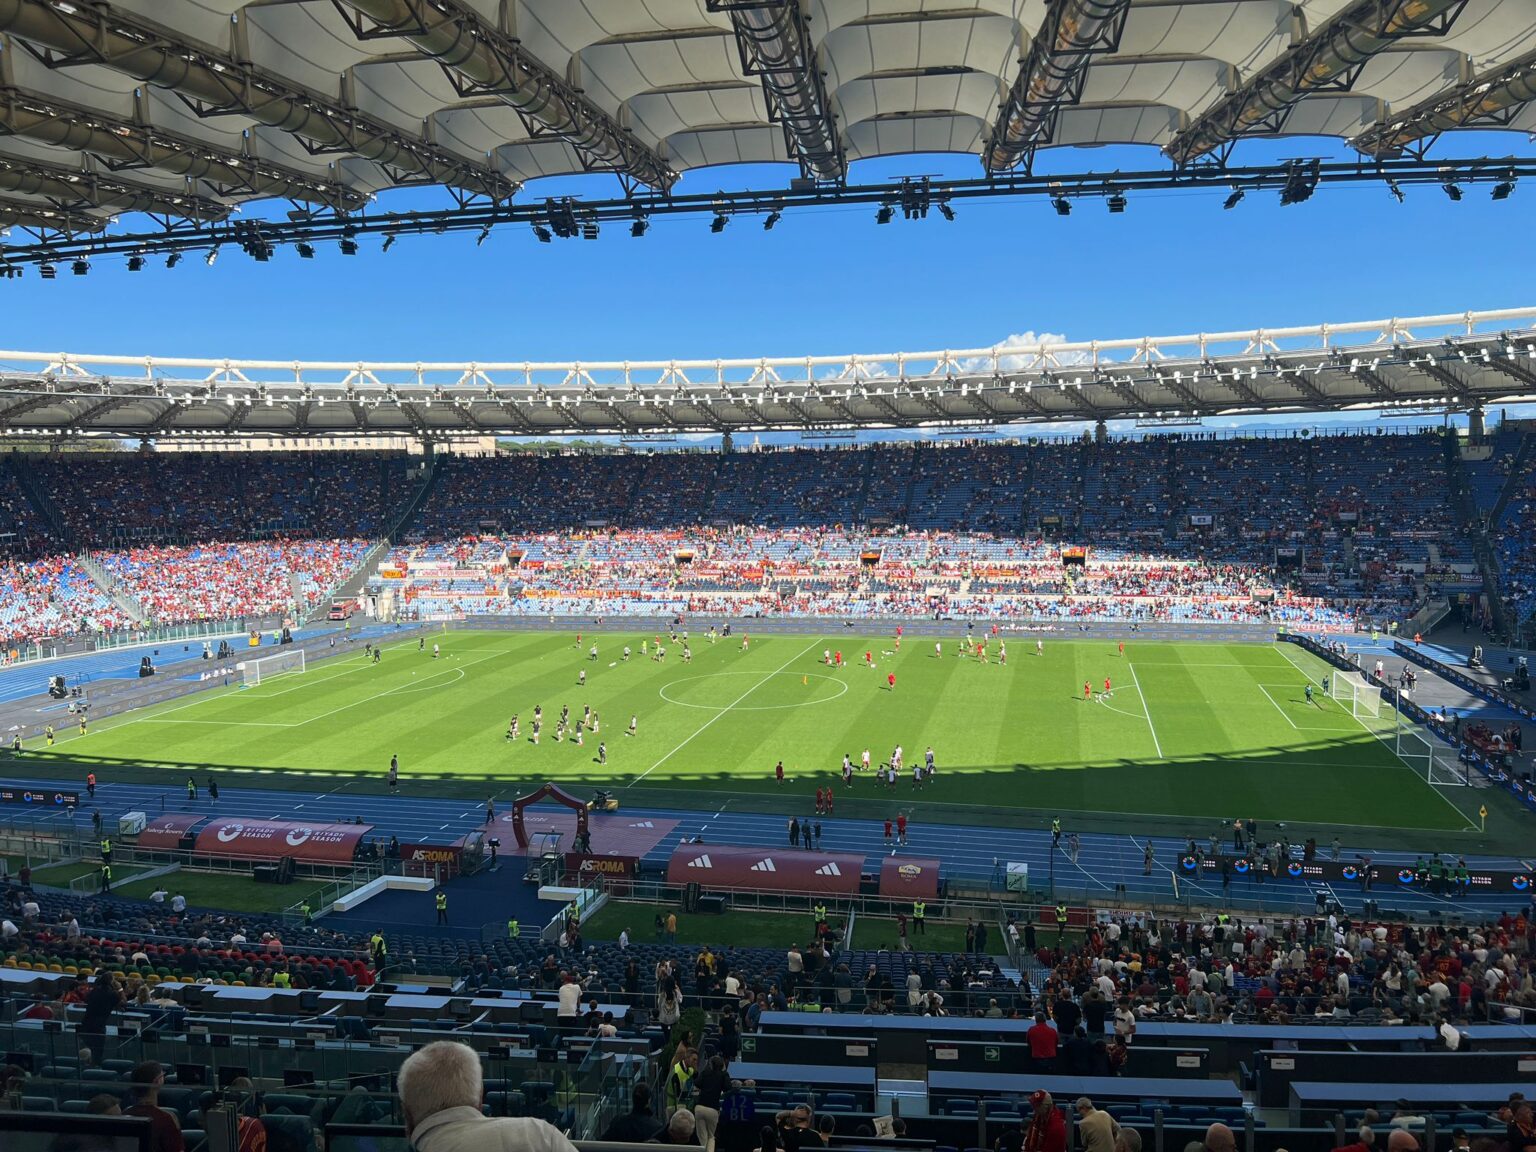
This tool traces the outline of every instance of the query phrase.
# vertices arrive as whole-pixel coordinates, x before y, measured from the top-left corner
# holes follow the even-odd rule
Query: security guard
[[[447,897],[444,891],[440,890],[435,894],[436,918],[437,925],[448,925],[447,904]]]
[[[925,935],[925,920],[926,906],[925,902],[921,900],[916,900],[913,906],[913,922],[914,934],[921,934]]]
[[[1066,903],[1057,903],[1055,910],[1055,917],[1058,930],[1058,944],[1063,937],[1067,927],[1068,921],[1068,907]]]
[[[1059,842],[1061,835],[1061,822],[1059,817],[1054,817],[1051,822],[1052,840],[1052,846],[1055,847]]]
[[[387,964],[387,943],[382,933],[377,929],[371,937],[369,947],[376,974],[382,974]]]
[[[47,746],[52,748],[55,744],[55,730],[52,724],[45,725],[45,737]]]
[[[507,926],[508,939],[516,939],[520,938],[520,925],[517,919],[508,919]]]
[[[313,920],[311,906],[307,900],[300,903],[300,910],[302,918],[302,922],[305,926],[312,924]]]
[[[196,801],[198,792],[195,779],[189,776],[186,786],[187,794],[187,798],[189,802]]]
[[[110,864],[104,863],[100,870],[101,892],[104,894],[110,893],[111,889],[112,871]]]
[[[284,989],[288,989],[292,987],[292,979],[290,973],[285,969],[280,969],[273,974],[272,981],[274,987]]]
[[[112,842],[110,838],[103,838],[100,842],[100,853],[103,864],[110,864],[112,856]]]
[[[824,903],[818,902],[813,908],[813,913],[815,920],[818,925],[827,921],[827,908]]]

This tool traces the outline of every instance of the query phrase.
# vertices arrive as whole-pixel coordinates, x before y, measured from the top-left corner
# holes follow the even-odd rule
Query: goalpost
[[[1379,689],[1367,681],[1362,673],[1335,670],[1330,672],[1328,695],[1344,708],[1356,719],[1379,718],[1382,703]]]
[[[305,655],[303,649],[293,648],[269,657],[243,661],[239,666],[243,676],[243,687],[254,687],[266,680],[282,674],[295,673],[302,673],[306,670]]]
[[[1455,749],[1438,741],[1430,734],[1415,725],[1408,723],[1399,715],[1395,733],[1394,750],[1397,756],[1414,771],[1432,785],[1445,786],[1470,786],[1470,774],[1460,762]]]

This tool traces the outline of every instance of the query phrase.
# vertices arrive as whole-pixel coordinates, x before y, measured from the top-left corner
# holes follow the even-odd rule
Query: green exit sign
[[[752,1054],[756,1052],[757,1048],[757,1041],[756,1037],[747,1036],[742,1038],[741,1043],[741,1049],[743,1053]]]
[[[986,1046],[983,1050],[984,1060],[987,1062],[999,1062],[1001,1058],[1000,1046]]]

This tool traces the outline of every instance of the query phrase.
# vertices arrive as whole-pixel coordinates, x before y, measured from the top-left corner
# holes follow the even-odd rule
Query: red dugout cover
[[[919,859],[887,856],[882,861],[879,892],[881,896],[900,900],[937,899],[940,862],[936,859]]]
[[[309,824],[287,821],[269,821],[230,818],[215,820],[200,831],[193,849],[199,854],[278,858],[286,855],[307,862],[351,862],[360,842],[373,831],[374,825],[338,824]]]
[[[208,818],[206,814],[173,813],[159,816],[149,821],[135,841],[135,847],[156,850],[176,849],[180,847],[181,841],[190,830]]]
[[[756,848],[713,845],[679,845],[669,862],[667,880],[670,885],[700,884],[705,887],[724,888],[744,888],[774,891],[850,894],[858,891],[864,856],[788,849]]]

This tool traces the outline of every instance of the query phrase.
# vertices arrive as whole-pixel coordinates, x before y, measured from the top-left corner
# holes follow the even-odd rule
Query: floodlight
[[[1502,201],[1508,199],[1515,189],[1515,178],[1510,174],[1493,188],[1491,198],[1495,201]]]
[[[145,262],[142,256],[135,254],[130,256],[127,262],[127,270],[130,272],[137,272],[142,270]]]
[[[771,231],[774,227],[782,218],[782,212],[775,208],[765,219],[763,225],[764,231]]]
[[[41,278],[51,280],[56,277],[56,267],[52,264],[46,262],[40,265],[39,270]]]
[[[315,255],[315,249],[308,243],[302,241],[296,244],[296,250],[299,256],[304,259],[313,259]]]
[[[631,236],[636,238],[643,237],[648,230],[649,225],[648,218],[644,216],[637,216],[632,223],[630,231]]]
[[[941,201],[938,206],[941,215],[948,221],[953,221],[955,218],[955,213],[953,209],[947,201]]]
[[[1233,208],[1243,200],[1245,196],[1245,191],[1240,188],[1235,188],[1224,201],[1223,208],[1229,210]]]
[[[396,233],[387,233],[381,248],[381,252],[388,252],[395,242],[397,238]]]
[[[722,232],[728,223],[728,217],[723,213],[717,211],[711,222],[710,229],[711,233],[718,234]]]
[[[355,256],[358,251],[358,246],[355,240],[349,237],[344,237],[339,242],[339,249],[341,254],[345,256]]]
[[[888,204],[880,207],[877,212],[876,219],[876,223],[880,225],[888,224],[892,221],[894,214],[894,210],[892,206]]]
[[[539,242],[544,243],[550,243],[552,239],[550,231],[542,225],[536,224],[532,226],[534,233]]]
[[[1065,217],[1070,215],[1072,210],[1072,206],[1069,200],[1061,196],[1052,197],[1051,203],[1057,215]]]
[[[205,258],[206,265],[211,266],[216,262],[219,252],[218,247],[213,247],[207,254]]]
[[[1115,191],[1108,197],[1106,202],[1109,212],[1113,214],[1119,214],[1124,213],[1127,205],[1126,197],[1120,191]]]
[[[1400,185],[1396,181],[1388,180],[1388,189],[1391,196],[1399,203],[1405,202],[1405,195]]]
[[[489,236],[492,228],[488,225],[481,229],[476,240],[476,247],[481,246]]]
[[[77,276],[86,276],[91,268],[87,260],[81,259],[77,259],[72,263],[71,268],[73,274]]]
[[[166,266],[168,269],[176,267],[182,259],[182,253],[179,251],[173,251],[168,256],[166,260]]]
[[[1447,181],[1442,185],[1443,190],[1450,200],[1457,202],[1461,201],[1463,197],[1463,193],[1459,186],[1453,182]]]

